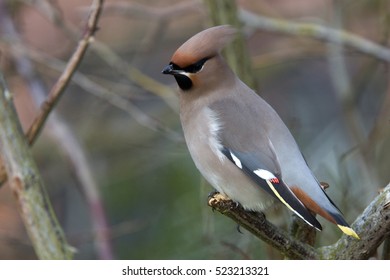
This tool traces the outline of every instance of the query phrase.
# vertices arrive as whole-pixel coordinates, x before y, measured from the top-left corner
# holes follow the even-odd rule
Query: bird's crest
[[[218,26],[212,27],[201,32],[188,39],[184,44],[179,47],[172,57],[171,62],[183,68],[187,66],[195,63],[202,59],[206,58],[210,58],[214,56],[219,53],[222,48],[232,40],[237,32],[236,29],[228,25],[222,25]]]

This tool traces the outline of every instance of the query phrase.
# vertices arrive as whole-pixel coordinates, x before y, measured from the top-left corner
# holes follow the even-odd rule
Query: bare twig
[[[51,90],[47,99],[42,106],[41,112],[35,120],[27,133],[28,142],[32,143],[35,141],[47,118],[50,113],[62,95],[73,75],[80,63],[97,29],[97,25],[104,1],[102,0],[94,0],[91,7],[91,12],[87,23],[86,30],[75,51],[72,55],[69,61],[65,70],[59,78]]]
[[[173,111],[178,112],[178,103],[176,93],[172,88],[161,83],[147,75],[133,66],[126,62],[107,45],[96,40],[91,46],[91,50],[97,55],[109,66],[114,70],[123,75],[140,87],[161,98]],[[111,7],[111,11],[121,9],[127,13],[133,13],[135,8],[136,13],[141,14],[148,14],[152,15],[155,13],[150,10],[157,11],[149,7],[141,4],[129,3],[112,3],[108,6]],[[73,33],[74,28],[66,24],[58,24],[60,16],[60,12],[56,11],[56,7],[49,5],[39,11],[60,28],[64,30],[65,33]],[[170,12],[168,8],[158,16],[164,21],[164,19],[169,19],[173,16],[185,11],[190,11],[198,5],[196,1],[192,4],[182,4],[176,5]],[[159,24],[159,26],[164,26],[164,24]]]
[[[127,98],[123,97],[85,75],[79,71],[76,71],[72,79],[74,83],[78,85],[86,91],[106,101],[112,105],[128,113],[137,122],[141,125],[147,128],[161,133],[168,138],[176,142],[184,142],[183,136],[165,125],[159,120],[151,116],[144,112],[136,106]],[[29,51],[30,57],[35,61],[41,63],[52,72],[55,71],[62,72],[66,66],[65,62],[59,60],[55,58],[46,56],[42,53],[38,53],[33,51]],[[125,95],[130,95],[127,91]]]
[[[328,42],[338,43],[354,49],[362,53],[369,55],[386,62],[390,62],[390,49],[358,36],[345,31],[337,30],[317,24],[311,23],[299,23],[291,21],[271,18],[254,14],[248,11],[240,9],[239,14],[242,21],[246,23],[246,25],[264,30],[269,32],[273,32],[312,38],[322,40]]]
[[[10,187],[17,199],[19,210],[23,219],[26,228],[34,247],[37,256],[42,259],[68,259],[72,258],[73,253],[66,241],[65,237],[53,211],[44,186],[23,133],[12,101],[12,94],[6,89],[4,80],[0,76],[0,121],[2,128],[0,131],[0,153],[3,159],[9,179]]]

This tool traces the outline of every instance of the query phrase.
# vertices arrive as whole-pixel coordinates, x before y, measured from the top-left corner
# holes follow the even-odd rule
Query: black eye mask
[[[196,73],[200,71],[203,67],[204,63],[209,59],[208,57],[203,59],[202,59],[195,63],[183,68],[180,67],[174,63],[171,62],[172,68],[175,70],[179,70],[183,71],[187,73]]]

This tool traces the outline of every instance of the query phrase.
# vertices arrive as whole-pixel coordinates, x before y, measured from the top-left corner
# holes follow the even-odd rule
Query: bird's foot
[[[231,201],[231,199],[224,195],[218,192],[213,192],[209,194],[208,198],[208,205],[211,206],[214,210],[214,205],[218,204],[218,203]]]
[[[219,194],[219,192],[215,190],[211,191],[208,195],[209,200],[210,199],[214,197],[215,195]]]

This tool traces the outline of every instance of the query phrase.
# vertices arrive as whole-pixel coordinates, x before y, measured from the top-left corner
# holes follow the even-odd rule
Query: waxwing
[[[196,34],[175,51],[168,66],[161,73],[173,75],[180,89],[180,118],[187,146],[196,166],[204,177],[217,191],[238,203],[246,210],[263,211],[277,201],[279,201],[310,225],[319,230],[323,229],[313,214],[318,214],[339,227],[345,234],[359,238],[343,217],[340,211],[327,195],[309,168],[297,144],[289,130],[273,108],[237,77],[229,67],[220,54],[221,49],[235,37],[236,30],[228,25],[213,27]]]

